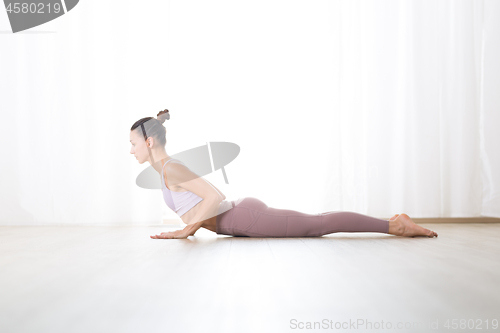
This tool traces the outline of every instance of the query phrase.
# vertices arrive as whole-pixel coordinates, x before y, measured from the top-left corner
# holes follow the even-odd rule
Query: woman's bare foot
[[[437,233],[431,230],[422,227],[414,223],[411,219],[407,214],[402,214],[394,218],[394,215],[389,221],[389,234],[397,235],[398,236],[411,237],[418,236],[437,237],[438,235]]]

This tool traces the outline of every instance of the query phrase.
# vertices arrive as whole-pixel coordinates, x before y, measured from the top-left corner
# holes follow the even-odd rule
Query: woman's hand
[[[151,236],[150,237],[154,239],[186,239],[189,235],[183,230],[175,230],[177,231],[167,232],[163,232],[159,235]]]

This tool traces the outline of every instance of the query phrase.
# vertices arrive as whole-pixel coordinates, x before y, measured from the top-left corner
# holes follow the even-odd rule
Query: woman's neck
[[[162,151],[162,152],[155,154],[153,151],[153,158],[155,162],[153,163],[150,162],[152,161],[149,161],[152,166],[157,172],[161,174],[164,163],[171,158],[166,152],[167,151]]]

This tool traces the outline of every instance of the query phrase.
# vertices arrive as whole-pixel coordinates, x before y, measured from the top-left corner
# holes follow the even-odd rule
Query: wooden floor
[[[91,227],[0,227],[0,332],[73,333],[148,332],[257,332],[340,331],[346,332],[365,331],[385,332],[388,324],[392,325],[391,332],[425,332],[431,329],[396,329],[396,325],[433,323],[439,325],[432,332],[471,332],[462,325],[480,326],[484,332],[500,330],[491,330],[492,320],[500,320],[500,223],[434,223],[423,226],[438,232],[439,238],[407,238],[377,233],[338,233],[316,238],[253,238],[222,236],[203,229],[187,239],[177,240],[156,240],[148,236],[173,229],[167,226]],[[453,318],[459,327],[455,330],[444,328],[447,319],[451,328]],[[366,329],[369,321],[374,329]]]

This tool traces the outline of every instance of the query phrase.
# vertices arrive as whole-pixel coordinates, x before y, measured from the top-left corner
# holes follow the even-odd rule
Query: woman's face
[[[141,164],[147,161],[149,156],[148,148],[147,147],[146,142],[143,137],[139,136],[136,130],[132,130],[130,133],[130,141],[132,145],[130,153],[134,155],[140,164]]]

